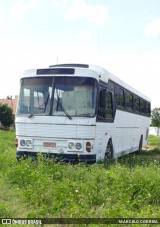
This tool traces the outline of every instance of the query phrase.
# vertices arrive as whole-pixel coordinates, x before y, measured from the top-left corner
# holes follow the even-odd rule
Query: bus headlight
[[[78,141],[75,145],[75,146],[77,150],[81,150],[82,148],[82,144],[79,142]]]
[[[25,145],[25,140],[21,139],[23,140],[20,140],[20,145],[21,147],[25,147],[26,143]]]
[[[82,151],[83,149],[83,142],[75,141],[68,141],[68,147],[69,151]]]
[[[72,150],[76,147],[75,146],[73,142],[69,142],[68,144],[68,148],[71,150]]]
[[[22,148],[28,148],[29,149],[33,147],[33,143],[31,139],[20,139],[19,146]]]
[[[32,146],[32,141],[30,140],[26,140],[26,146],[29,148],[33,147]]]

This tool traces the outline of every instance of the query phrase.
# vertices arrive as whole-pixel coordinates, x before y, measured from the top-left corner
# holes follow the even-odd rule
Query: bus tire
[[[105,153],[104,158],[104,166],[106,167],[110,166],[109,165],[110,160],[113,158],[113,147],[111,138],[108,142]]]
[[[141,134],[139,145],[138,151],[137,149],[136,153],[139,154],[141,152],[143,143],[143,136]]]

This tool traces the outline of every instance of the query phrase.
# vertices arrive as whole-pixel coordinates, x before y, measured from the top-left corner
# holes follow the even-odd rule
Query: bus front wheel
[[[104,159],[104,166],[107,167],[110,161],[113,157],[113,147],[112,142],[110,139],[109,141],[106,148]]]

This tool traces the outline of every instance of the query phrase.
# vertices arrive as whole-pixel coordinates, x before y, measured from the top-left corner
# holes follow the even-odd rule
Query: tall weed
[[[130,155],[111,161],[109,169],[105,169],[103,164],[97,164],[91,165],[81,164],[73,165],[59,162],[59,164],[53,160],[45,158],[39,154],[38,158],[34,161],[29,158],[20,162],[15,161],[15,149],[12,142],[13,134],[11,135],[9,144],[4,144],[4,149],[0,149],[0,159],[1,163],[0,168],[0,177],[3,177],[11,187],[17,188],[19,197],[21,198],[26,207],[25,215],[28,217],[79,217],[108,217],[112,218],[119,217],[134,217],[155,218],[160,216],[160,187],[159,183],[160,179],[160,167],[159,162],[151,152],[149,156],[144,152],[140,155]],[[2,216],[8,213],[7,206],[3,203],[0,210]],[[8,136],[3,133],[4,139]]]

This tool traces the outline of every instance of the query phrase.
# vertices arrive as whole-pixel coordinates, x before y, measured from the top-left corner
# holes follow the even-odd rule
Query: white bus
[[[36,156],[39,152],[50,157],[61,158],[67,161],[71,161],[98,162],[113,157],[117,157],[121,155],[141,150],[147,143],[147,139],[150,125],[150,100],[145,96],[104,69],[95,65],[79,64],[61,64],[48,67],[50,68],[27,70],[21,79],[20,91],[15,122],[16,126],[16,157],[19,158],[26,156]]]

